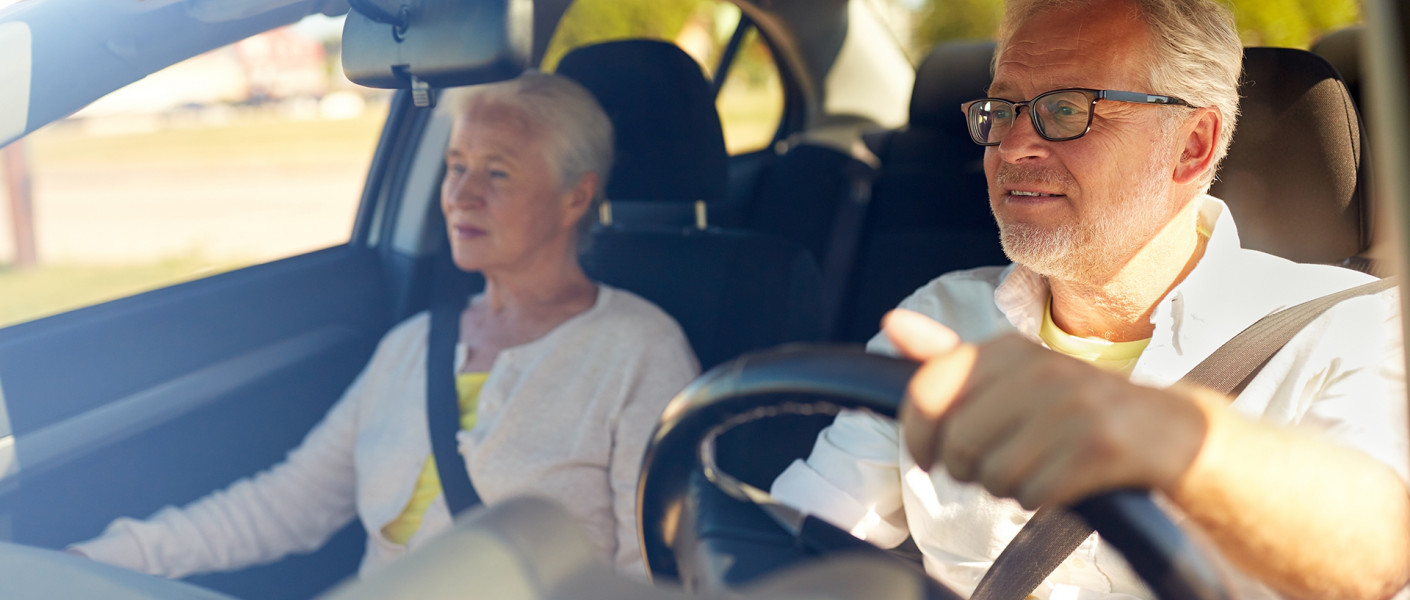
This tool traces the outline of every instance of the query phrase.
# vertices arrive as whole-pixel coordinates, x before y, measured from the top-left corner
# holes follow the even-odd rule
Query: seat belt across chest
[[[1241,332],[1188,372],[1180,381],[1204,386],[1233,397],[1240,393],[1271,358],[1299,332],[1324,312],[1344,300],[1387,290],[1398,284],[1395,278],[1389,278],[1368,283],[1308,301],[1266,316]],[[1094,531],[1082,518],[1063,507],[1044,506],[1040,508],[996,559],[971,596],[972,600],[1023,600]]]
[[[458,451],[457,434],[460,430],[460,411],[455,382],[455,349],[459,336],[460,308],[453,303],[445,302],[431,307],[426,362],[426,377],[427,417],[433,455],[443,494],[452,515],[457,515],[482,502],[469,476],[465,459]]]

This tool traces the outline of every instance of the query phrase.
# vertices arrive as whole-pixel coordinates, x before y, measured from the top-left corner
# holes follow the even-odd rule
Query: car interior
[[[364,14],[404,4],[380,0],[31,0],[0,9],[0,39],[17,22],[31,41],[24,124],[11,133],[0,115],[0,142],[21,137],[171,63],[314,14],[345,15],[343,66],[354,83],[396,90],[365,178],[350,239],[344,244],[0,328],[0,541],[15,560],[0,579],[43,570],[11,547],[56,549],[95,535],[116,516],[142,516],[198,497],[279,461],[337,400],[388,328],[439,300],[462,298],[483,283],[451,265],[438,198],[451,117],[431,103],[439,87],[497,80],[542,65],[575,0],[411,2],[445,17],[390,25]],[[971,141],[957,107],[986,91],[994,49],[991,39],[939,43],[913,66],[863,0],[728,0],[741,14],[716,65],[706,66],[671,40],[626,37],[571,47],[552,68],[592,91],[616,127],[616,158],[604,206],[582,262],[592,278],[649,298],[680,322],[705,371],[720,365],[745,373],[735,357],[788,344],[823,343],[857,348],[875,333],[882,314],[927,281],[949,270],[1006,263],[986,200],[981,148]],[[1397,273],[1390,219],[1399,150],[1371,164],[1378,136],[1410,138],[1388,127],[1368,127],[1361,98],[1394,95],[1373,85],[1358,47],[1400,57],[1367,17],[1368,26],[1339,31],[1309,50],[1247,47],[1238,133],[1211,193],[1229,202],[1245,246],[1304,262],[1336,264],[1382,276]],[[732,589],[760,598],[792,593],[837,597],[947,597],[888,556],[860,559],[877,570],[831,562],[769,578],[785,566],[836,554],[846,539],[799,548],[773,515],[722,490],[694,456],[701,439],[692,437],[652,466],[671,489],[640,515],[654,579],[722,596]],[[441,562],[397,564],[384,578],[337,586],[355,573],[366,536],[355,521],[316,552],[245,570],[186,578],[182,593],[249,598],[384,597],[413,589],[426,598],[457,589],[432,573],[456,569],[443,556],[476,556],[474,573],[505,577],[505,597],[563,597],[591,585],[618,597],[672,597],[589,566],[548,510],[506,506],[479,512],[444,540]],[[762,490],[794,458],[805,456],[839,404],[801,410],[802,396],[832,393],[807,385],[743,392],[793,409],[699,416],[731,422],[709,438],[716,469]],[[728,149],[716,98],[747,36],[758,36],[774,61],[783,91],[782,113],[767,145],[744,153]],[[807,381],[849,376],[836,366],[801,375],[768,373]],[[107,577],[134,590],[141,578]],[[521,575],[552,583],[515,584]]]

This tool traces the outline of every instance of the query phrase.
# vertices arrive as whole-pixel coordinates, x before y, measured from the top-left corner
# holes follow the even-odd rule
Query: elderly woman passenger
[[[468,299],[460,316],[456,365],[461,407],[460,451],[476,489],[487,504],[521,494],[554,499],[579,519],[596,545],[623,570],[643,572],[635,525],[635,486],[644,446],[666,402],[698,372],[697,363],[678,325],[657,307],[631,293],[591,281],[578,264],[577,247],[612,166],[612,125],[586,90],[559,76],[531,73],[510,81],[452,91],[442,104],[455,112],[440,200],[456,266],[485,276],[485,291]],[[100,537],[70,548],[95,559],[166,577],[244,567],[315,549],[356,515],[369,535],[361,570],[364,574],[421,544],[452,523],[432,456],[426,414],[427,313],[420,313],[389,331],[368,364],[335,406],[283,463],[181,508],[167,507],[146,520],[116,519]]]

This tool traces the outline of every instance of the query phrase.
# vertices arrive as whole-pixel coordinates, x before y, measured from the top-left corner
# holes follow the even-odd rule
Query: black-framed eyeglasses
[[[974,142],[983,146],[997,146],[1012,128],[1020,108],[1027,107],[1032,124],[1039,135],[1048,141],[1064,141],[1080,138],[1090,130],[1096,103],[1100,100],[1174,106],[1191,106],[1188,102],[1175,97],[1134,92],[1077,88],[1067,88],[1045,92],[1027,101],[1016,102],[997,98],[984,98],[964,103],[962,108],[966,115],[969,132]]]

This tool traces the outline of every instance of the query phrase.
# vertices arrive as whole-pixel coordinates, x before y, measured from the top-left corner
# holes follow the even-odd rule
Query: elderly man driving
[[[1410,577],[1410,498],[1407,491],[1406,405],[1397,292],[1348,299],[1316,319],[1280,350],[1235,398],[1176,381],[1246,327],[1272,312],[1369,281],[1370,277],[1337,267],[1298,264],[1242,248],[1225,204],[1205,193],[1233,135],[1242,51],[1228,11],[1209,0],[1013,0],[1006,9],[989,96],[963,106],[975,142],[984,145],[990,204],[1012,265],[949,273],[919,289],[888,317],[869,349],[921,359],[898,424],[864,413],[845,413],[820,436],[809,459],[793,463],[773,484],[774,495],[885,547],[913,537],[929,572],[966,594],[1040,505],[1066,505],[1098,492],[1129,487],[1154,489],[1214,543],[1246,597],[1383,598],[1397,593]],[[1150,597],[1122,560],[1095,535],[1084,542],[1033,592],[1040,597],[1086,598]]]

